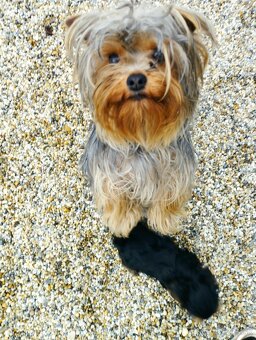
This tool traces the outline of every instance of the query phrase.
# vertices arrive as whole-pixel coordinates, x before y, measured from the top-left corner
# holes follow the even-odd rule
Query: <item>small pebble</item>
[[[188,335],[188,329],[184,327],[183,326],[182,332],[182,336],[185,337]]]

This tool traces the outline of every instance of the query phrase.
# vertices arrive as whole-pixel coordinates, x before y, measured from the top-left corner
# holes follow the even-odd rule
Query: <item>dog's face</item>
[[[103,130],[107,132],[117,143],[121,143],[125,140],[138,143],[143,145],[152,146],[165,137],[164,128],[166,127],[176,129],[178,123],[177,118],[183,104],[183,90],[174,74],[167,92],[167,80],[165,76],[165,71],[166,67],[165,62],[164,52],[158,48],[156,38],[148,33],[144,32],[134,34],[127,42],[120,36],[115,36],[107,38],[103,43],[100,56],[95,55],[96,65],[92,80],[95,85],[93,97],[93,101],[95,109],[95,119]]]
[[[76,69],[79,80],[82,97],[88,92],[94,108],[94,117],[99,137],[113,145],[122,145],[126,143],[137,143],[148,149],[161,145],[165,145],[175,138],[184,122],[192,112],[198,97],[198,78],[202,77],[203,70],[207,57],[207,53],[203,45],[194,36],[196,30],[202,23],[207,24],[202,19],[173,9],[172,15],[157,11],[144,14],[140,8],[136,13],[131,6],[129,14],[122,12],[125,8],[109,13],[101,13],[69,18],[67,22],[69,29],[67,40],[69,51],[74,45],[78,50],[76,54]],[[209,29],[205,30],[210,36]]]

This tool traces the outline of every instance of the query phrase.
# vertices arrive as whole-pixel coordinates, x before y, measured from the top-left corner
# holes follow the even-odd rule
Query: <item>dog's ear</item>
[[[183,15],[182,15],[190,31],[193,33],[196,29],[197,28],[195,23],[194,20],[189,19],[187,16]]]
[[[175,8],[184,21],[189,31],[193,34],[198,34],[202,33],[207,35],[215,44],[216,42],[215,33],[213,28],[210,22],[202,15],[189,10],[184,10],[186,9],[175,7],[177,8]]]
[[[100,16],[96,13],[87,13],[89,14],[84,14],[71,16],[66,19],[67,32],[66,35],[66,41],[68,49],[68,51],[72,44],[74,47],[82,42],[90,43],[91,38],[94,39],[92,35],[92,31],[94,31],[97,26],[100,19]]]
[[[71,16],[66,19],[65,23],[68,28],[78,19],[79,15],[73,15],[75,16]]]
[[[74,53],[74,49],[78,51],[81,47],[85,45],[89,45],[93,42],[94,36],[92,33],[97,26],[100,16],[96,13],[87,13],[89,14],[84,14],[72,16],[67,18],[66,22],[67,32],[66,30],[65,43],[66,49],[71,59],[73,59]]]

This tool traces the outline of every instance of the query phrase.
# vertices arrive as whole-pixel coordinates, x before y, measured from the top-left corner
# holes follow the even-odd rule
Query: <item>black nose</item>
[[[143,74],[133,74],[128,77],[127,82],[128,88],[132,91],[138,91],[143,90],[147,82],[147,79],[145,75]]]

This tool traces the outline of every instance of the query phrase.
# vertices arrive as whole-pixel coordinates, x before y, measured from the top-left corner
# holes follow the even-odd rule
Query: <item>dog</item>
[[[191,195],[196,164],[196,158],[190,135],[190,129],[208,56],[207,49],[201,38],[205,35],[215,42],[214,33],[210,23],[201,14],[172,5],[168,8],[137,5],[132,1],[128,1],[116,9],[109,9],[71,16],[67,20],[66,48],[74,63],[74,72],[79,85],[82,101],[85,106],[88,98],[91,106],[93,122],[90,136],[80,164],[91,185],[97,209],[101,214],[104,223],[115,236],[126,237],[142,218],[146,218],[150,228],[164,235],[175,233],[180,229],[178,220],[185,215],[185,204]]]
[[[185,249],[179,248],[170,237],[161,235],[149,229],[146,221],[141,221],[131,232],[128,238],[123,238],[113,237],[113,245],[117,248],[123,264],[132,271],[144,273],[158,280],[171,294],[174,298],[180,302],[182,307],[188,310],[189,313],[201,319],[207,319],[218,310],[218,286],[215,278],[208,268],[202,266],[197,257],[192,253]]]

